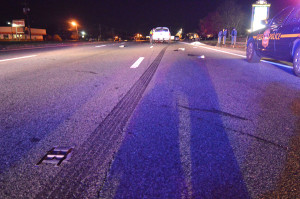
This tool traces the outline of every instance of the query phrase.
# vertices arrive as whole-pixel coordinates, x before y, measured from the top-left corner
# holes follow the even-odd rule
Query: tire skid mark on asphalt
[[[280,144],[276,143],[260,137],[249,133],[246,133],[242,131],[237,131],[237,130],[222,126],[224,127],[222,128],[225,128],[227,130],[232,131],[236,133],[251,137],[262,142],[272,145],[285,150],[287,151],[289,148]]]
[[[75,72],[84,73],[97,74],[99,74],[93,71],[89,71],[79,70],[75,70]]]
[[[99,194],[101,191],[101,184],[100,187],[97,174],[101,172],[100,169],[106,168],[113,159],[118,147],[122,140],[123,134],[123,129],[137,105],[141,99],[143,94],[156,71],[168,46],[161,50],[161,51],[155,59],[138,80],[118,103],[89,137],[79,148],[74,151],[70,164],[63,167],[50,183],[47,184],[41,192],[37,194],[36,198],[72,198],[95,197],[95,195],[90,196],[87,187],[88,187],[94,191],[96,186]],[[109,168],[107,169],[105,177],[109,172]],[[101,145],[98,143],[105,143]]]
[[[178,104],[178,107],[192,111],[199,111],[213,113],[225,116],[246,121],[252,121],[248,119],[243,117],[234,115],[230,113],[225,112],[214,109],[209,110],[209,109],[192,108]],[[285,150],[288,150],[288,147],[282,145],[268,140],[252,134],[226,127],[227,126],[219,126],[221,127],[227,130],[240,134],[254,138],[259,141],[272,145]],[[208,121],[206,122],[211,123],[217,126],[218,126],[220,125],[210,122],[212,121]]]
[[[227,116],[229,117],[238,119],[243,120],[249,120],[249,119],[229,113],[214,109],[205,109],[193,108],[181,105],[178,105],[179,107],[193,111],[197,111],[208,112],[215,113],[220,115]]]

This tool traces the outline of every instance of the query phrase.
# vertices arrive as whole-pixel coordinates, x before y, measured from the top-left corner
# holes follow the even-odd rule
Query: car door
[[[277,34],[281,36],[276,40],[275,41],[275,53],[278,58],[279,59],[283,60],[290,61],[292,54],[293,43],[298,37],[299,39],[300,31],[300,10],[299,8],[295,8],[291,14],[290,14],[286,20],[283,25],[278,28],[277,33]]]
[[[265,28],[263,32],[260,33],[263,35],[261,41],[259,41],[258,46],[260,52],[263,56],[275,58],[276,57],[274,53],[275,51],[275,41],[278,35],[276,35],[276,34],[278,30],[282,25],[293,8],[289,7],[283,10],[271,20],[266,29]]]

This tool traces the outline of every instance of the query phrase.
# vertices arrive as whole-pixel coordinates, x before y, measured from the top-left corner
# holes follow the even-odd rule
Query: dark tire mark
[[[107,171],[120,144],[123,136],[123,129],[141,98],[146,88],[150,82],[158,67],[168,46],[166,46],[159,54],[139,79],[118,103],[102,122],[82,145],[78,149],[74,151],[70,164],[64,166],[62,169],[54,178],[35,198],[95,198],[105,178]]]
[[[196,118],[201,121],[205,120],[205,122],[209,123],[216,126],[223,128],[226,130],[230,131],[253,138],[264,143],[272,145],[285,150],[288,150],[288,147],[282,145],[265,139],[249,133],[244,133],[246,132],[236,130],[222,125],[216,124],[202,118]],[[248,120],[249,119],[245,118],[228,113],[213,109],[210,110],[206,109],[192,108],[180,105],[178,105],[179,107],[193,111],[201,111],[205,112],[216,113],[222,115],[227,116],[238,119],[244,120]]]
[[[76,72],[87,73],[94,74],[98,74],[98,73],[91,71],[80,71],[76,70]]]
[[[285,150],[288,150],[288,147],[282,145],[271,141],[265,139],[251,134],[249,133],[247,133],[240,131],[230,128],[222,126],[224,129],[240,134],[248,136],[254,138],[259,141],[263,142],[263,143],[272,145]]]
[[[224,112],[219,110],[213,109],[205,109],[193,108],[185,106],[179,105],[178,105],[179,107],[190,110],[191,111],[199,111],[206,112],[215,113],[221,115],[226,116],[237,119],[244,120],[249,120],[249,119],[239,116],[234,115],[230,113]]]

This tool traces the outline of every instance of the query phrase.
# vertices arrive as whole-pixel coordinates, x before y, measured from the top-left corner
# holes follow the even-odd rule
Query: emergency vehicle
[[[291,6],[284,9],[278,14],[273,18],[265,22],[266,27],[251,33],[248,38],[247,43],[247,47],[246,54],[248,62],[259,62],[262,57],[265,57],[284,61],[293,62],[293,70],[296,75],[300,77],[300,6]]]

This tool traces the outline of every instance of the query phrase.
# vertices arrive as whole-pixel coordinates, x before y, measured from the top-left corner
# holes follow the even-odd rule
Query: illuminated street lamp
[[[259,0],[254,4],[252,6],[252,15],[251,26],[251,30],[252,32],[263,28],[266,26],[261,23],[263,20],[267,20],[269,17],[269,12],[271,4],[268,4],[266,0]]]
[[[9,26],[10,24],[11,30],[11,40],[13,40],[13,33],[12,24],[9,20],[7,23]]]
[[[81,31],[82,38],[84,38],[86,34],[85,31]]]
[[[76,27],[77,37],[78,39],[79,37],[78,28],[78,24],[74,21],[72,21],[71,24]]]

